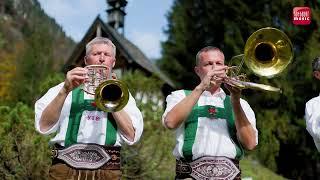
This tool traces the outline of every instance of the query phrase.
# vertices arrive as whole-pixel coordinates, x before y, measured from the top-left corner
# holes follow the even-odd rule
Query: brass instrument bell
[[[124,108],[124,106],[128,103],[129,97],[129,91],[125,83],[116,79],[111,79],[111,68],[103,65],[89,65],[84,67],[88,70],[87,79],[83,86],[83,90],[89,94],[94,95],[94,99],[97,107],[103,111],[108,112],[113,112],[118,111]]]
[[[248,39],[245,45],[244,54],[244,61],[247,67],[253,71],[256,75],[270,78],[283,71],[293,59],[293,47],[291,42],[287,35],[281,31],[275,28],[267,27],[258,30],[251,35]]]
[[[292,61],[293,57],[293,48],[292,44],[290,40],[286,35],[286,34],[276,28],[266,27],[267,28],[262,28],[253,33],[248,39],[245,45],[244,54],[234,56],[231,60],[235,59],[238,57],[242,58],[240,65],[231,67],[232,72],[233,76],[229,76],[225,79],[225,83],[232,85],[241,89],[249,88],[268,91],[281,92],[281,89],[267,85],[244,81],[239,80],[238,75],[243,63],[244,62],[248,68],[252,70],[254,74],[265,77],[270,78],[282,72],[288,65]],[[235,68],[237,72],[233,71]]]

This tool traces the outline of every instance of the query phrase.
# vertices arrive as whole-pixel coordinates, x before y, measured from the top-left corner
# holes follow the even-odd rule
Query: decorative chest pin
[[[217,109],[213,108],[215,107],[211,107],[208,109],[208,113],[212,116],[213,116],[217,113]]]
[[[96,102],[94,100],[91,104],[91,106],[96,107],[97,107],[96,104]]]

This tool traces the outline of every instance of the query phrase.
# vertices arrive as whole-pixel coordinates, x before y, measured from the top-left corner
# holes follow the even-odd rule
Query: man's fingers
[[[83,80],[88,79],[86,77],[79,75],[72,75],[71,78],[73,80]]]
[[[82,75],[82,76],[87,74],[87,70],[83,69],[75,69],[69,72],[70,75]]]
[[[117,79],[117,78],[116,74],[112,72],[111,76],[112,76],[113,79]]]
[[[216,81],[210,81],[210,86],[215,86],[217,84]]]

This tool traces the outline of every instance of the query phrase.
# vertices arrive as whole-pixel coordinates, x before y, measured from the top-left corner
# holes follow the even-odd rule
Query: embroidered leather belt
[[[197,180],[202,180],[221,179],[228,180],[240,178],[239,161],[230,159],[225,157],[217,157],[205,156],[191,162],[190,163],[184,162],[181,160],[177,160],[176,163],[176,172],[177,178],[182,178],[191,177]]]
[[[53,164],[58,163],[65,163],[74,168],[79,169],[91,169],[89,170],[98,169],[112,169],[116,170],[120,169],[120,153],[121,147],[117,146],[103,146],[95,144],[75,144],[66,148],[56,147],[52,150]]]

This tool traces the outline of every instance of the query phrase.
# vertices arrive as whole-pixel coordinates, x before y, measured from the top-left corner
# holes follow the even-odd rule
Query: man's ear
[[[195,73],[199,76],[199,68],[200,67],[196,66],[194,68]]]
[[[316,79],[320,80],[320,71],[314,71],[313,74]]]
[[[84,62],[87,67],[87,56],[84,57]]]
[[[113,66],[114,68],[116,61],[115,57],[113,63],[112,68]]]

